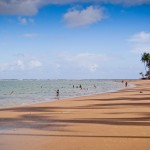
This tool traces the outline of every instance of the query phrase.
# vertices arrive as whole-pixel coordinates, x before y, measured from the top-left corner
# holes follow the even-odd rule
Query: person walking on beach
[[[127,81],[126,83],[125,81],[125,87],[129,86],[128,85]]]

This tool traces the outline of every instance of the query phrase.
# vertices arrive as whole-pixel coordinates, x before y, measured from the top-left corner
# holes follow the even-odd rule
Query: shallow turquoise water
[[[124,84],[120,82],[116,82],[109,80],[1,80],[0,83],[0,108],[12,107],[17,106],[43,102],[49,101],[53,101],[57,99],[56,94],[56,90],[59,89],[59,99],[82,96],[96,94],[102,93],[119,90],[124,88]],[[81,85],[82,89],[78,87]],[[74,84],[74,89],[73,87]]]

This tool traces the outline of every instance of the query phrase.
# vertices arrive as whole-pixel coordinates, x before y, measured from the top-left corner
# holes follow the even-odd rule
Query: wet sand
[[[0,109],[0,150],[62,150],[132,150],[150,150],[150,81],[146,80],[142,80],[140,81],[132,81],[133,84],[136,84],[136,87],[122,90],[116,92],[90,96],[68,99],[70,100],[59,100],[54,102],[37,104],[35,105],[20,107],[4,109]]]

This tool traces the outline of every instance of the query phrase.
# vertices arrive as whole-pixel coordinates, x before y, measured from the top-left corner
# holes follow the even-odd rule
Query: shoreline
[[[94,95],[68,99],[58,101],[36,104],[29,106],[18,107],[5,109],[0,109],[0,128],[7,128],[11,129],[4,133],[0,133],[0,149],[3,150],[11,149],[12,150],[30,150],[34,149],[39,150],[48,150],[51,148],[54,150],[75,150],[82,149],[80,150],[88,149],[97,150],[101,149],[106,150],[132,150],[136,149],[141,150],[146,150],[150,149],[150,118],[149,116],[150,112],[149,108],[150,104],[150,81],[137,80],[130,83],[134,83],[137,86],[133,88],[127,88],[116,92],[99,94]]]
[[[134,88],[136,86],[133,84],[128,84],[128,87],[123,87],[119,89],[113,90],[109,90],[104,92],[87,94],[83,93],[86,95],[72,96],[68,97],[70,96],[63,98],[56,98],[50,99],[52,98],[48,99],[46,98],[47,100],[40,101],[28,103],[17,104],[15,107],[15,105],[13,106],[4,107],[0,107],[0,111],[2,109],[14,108],[19,107],[26,107],[38,104],[47,103],[54,102],[58,100],[68,100],[70,99],[83,97],[92,96],[99,95],[107,93],[111,93],[126,89],[130,88]],[[111,81],[116,82],[120,82],[123,80],[119,79],[118,80],[116,79],[110,79]],[[134,79],[129,80],[125,80],[129,82],[135,81],[138,79],[133,80]]]

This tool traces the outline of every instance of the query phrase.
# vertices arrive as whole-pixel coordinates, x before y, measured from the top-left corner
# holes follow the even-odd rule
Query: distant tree
[[[147,71],[145,75],[146,76],[148,76],[146,77],[150,79],[150,71]]]
[[[146,74],[144,75],[148,77],[149,79],[150,77],[150,54],[145,52],[144,52],[141,57],[141,61],[144,63]],[[140,75],[142,75],[141,72]]]

